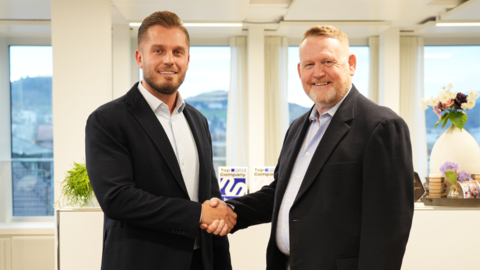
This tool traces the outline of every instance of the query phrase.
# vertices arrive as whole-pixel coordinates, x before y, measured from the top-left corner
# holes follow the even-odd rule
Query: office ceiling
[[[249,27],[253,25],[263,25],[270,35],[282,35],[293,39],[300,38],[305,30],[314,25],[327,23],[336,25],[346,32],[350,38],[364,38],[378,34],[385,29],[392,26],[398,27],[403,35],[419,35],[433,37],[451,36],[480,37],[480,27],[456,27],[442,28],[435,26],[435,20],[448,21],[480,21],[480,0],[318,0],[177,0],[173,1],[157,0],[112,0],[112,19],[114,23],[139,22],[145,17],[156,10],[169,10],[175,12],[186,22],[243,22],[243,28],[188,28],[193,39],[215,37],[219,38],[237,35],[246,35]],[[48,24],[51,18],[50,5],[50,0],[0,0],[0,33],[29,32],[39,32],[46,33],[50,32]]]

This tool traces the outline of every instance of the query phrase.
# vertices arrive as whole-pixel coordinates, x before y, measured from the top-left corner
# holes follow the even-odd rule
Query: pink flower
[[[439,107],[438,105],[436,106],[434,106],[433,109],[434,113],[440,118],[442,117],[442,111]]]
[[[448,102],[442,103],[443,108],[448,108],[454,104],[455,103],[454,99],[450,99]]]

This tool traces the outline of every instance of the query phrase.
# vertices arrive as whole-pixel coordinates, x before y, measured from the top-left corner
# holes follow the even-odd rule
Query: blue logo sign
[[[223,201],[233,198],[240,197],[246,194],[247,193],[247,189],[246,178],[245,178],[224,177],[220,178],[220,189]]]

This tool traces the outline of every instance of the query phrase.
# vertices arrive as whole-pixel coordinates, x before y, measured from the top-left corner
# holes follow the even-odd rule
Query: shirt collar
[[[160,106],[161,110],[162,108],[166,108],[168,111],[168,106],[162,101],[157,98],[148,91],[142,84],[143,83],[139,81],[138,88],[140,92],[147,102],[151,109],[155,112]],[[178,113],[182,113],[184,108],[185,108],[185,103],[182,97],[178,91],[174,112]],[[164,104],[164,106],[161,105]]]
[[[328,110],[321,115],[323,116],[328,114],[333,118],[334,115],[338,109],[350,92],[352,88],[353,84],[352,84],[349,90],[343,98],[338,103],[333,106]],[[320,117],[318,112],[316,106],[313,106],[313,108],[309,117],[310,121],[311,122],[316,120],[319,121],[319,117]]]

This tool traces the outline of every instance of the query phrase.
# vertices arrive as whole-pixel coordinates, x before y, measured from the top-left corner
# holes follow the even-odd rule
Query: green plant
[[[85,163],[78,163],[74,162],[73,168],[71,170],[67,171],[66,176],[62,183],[62,197],[66,200],[66,204],[72,206],[80,205],[81,208],[91,203],[92,199],[96,197],[95,196],[88,175],[86,165]]]

